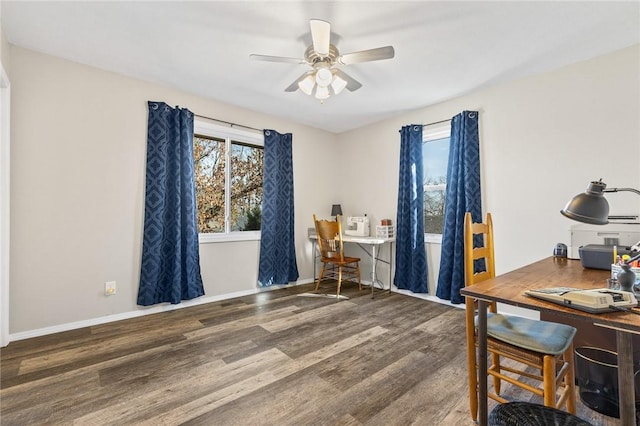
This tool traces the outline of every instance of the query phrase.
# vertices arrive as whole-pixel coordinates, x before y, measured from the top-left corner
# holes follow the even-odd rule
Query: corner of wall
[[[1,21],[0,19],[0,63],[8,76],[10,77],[10,45],[4,32]],[[0,18],[2,15],[2,2],[0,2]]]

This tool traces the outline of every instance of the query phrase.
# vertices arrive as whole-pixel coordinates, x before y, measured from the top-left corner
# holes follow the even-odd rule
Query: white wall
[[[573,195],[583,191],[591,180],[602,178],[611,187],[629,186],[640,189],[640,86],[640,45],[553,71],[484,90],[343,134],[338,135],[340,147],[345,151],[344,180],[350,183],[345,189],[343,208],[356,212],[366,211],[376,221],[384,217],[395,218],[398,175],[399,131],[403,125],[430,123],[450,118],[463,110],[479,110],[483,211],[492,213],[495,228],[496,264],[497,273],[503,273],[550,255],[557,242],[570,243],[568,229],[574,223],[560,215],[559,211]],[[640,213],[640,198],[633,194],[618,193],[607,195],[613,213]],[[437,247],[429,247],[430,293],[434,293],[439,259]],[[367,152],[366,159],[357,154]]]
[[[570,222],[558,213],[570,197],[584,189],[590,180],[602,177],[610,186],[640,187],[640,125],[639,50],[638,46],[558,70],[488,89],[343,134],[335,135],[153,84],[128,78],[12,46],[11,183],[11,334],[17,335],[109,316],[143,312],[135,305],[141,245],[146,134],[146,100],[158,100],[188,108],[196,113],[261,128],[266,127],[294,134],[294,156],[296,239],[301,282],[312,277],[311,247],[305,235],[313,213],[328,217],[331,204],[342,203],[344,215],[368,213],[374,224],[381,218],[395,218],[398,175],[399,130],[404,124],[433,122],[449,118],[465,109],[479,109],[484,210],[494,214],[498,273],[504,272],[551,254],[554,244],[567,241]],[[201,264],[208,297],[256,289],[258,243],[253,242],[201,245]],[[313,167],[338,151],[344,155],[335,168],[341,172],[319,184]],[[632,194],[611,194],[608,198],[614,211],[640,213],[640,199]],[[439,255],[437,247],[429,246],[431,289],[433,293]],[[119,294],[109,297],[103,296],[104,281],[117,280]],[[386,283],[389,270],[381,263],[377,272]],[[343,192],[335,194],[339,179],[342,184]]]
[[[15,77],[13,81],[11,176],[11,292],[10,331],[12,335],[45,328],[80,322],[106,316],[140,312],[146,308],[136,306],[143,222],[147,100],[155,100],[185,107],[198,114],[259,128],[273,128],[281,132],[292,132],[295,187],[296,239],[301,280],[312,278],[311,247],[306,233],[314,212],[329,214],[335,183],[330,176],[325,185],[318,185],[314,168],[317,163],[328,158],[335,147],[335,135],[153,84],[137,80],[12,46],[11,59]],[[201,244],[202,273],[207,297],[256,290],[259,242],[246,242]],[[104,297],[104,281],[117,281],[117,295]]]

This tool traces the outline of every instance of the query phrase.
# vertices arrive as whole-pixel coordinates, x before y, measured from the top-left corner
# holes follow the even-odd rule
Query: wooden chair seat
[[[342,259],[336,258],[326,257],[328,258],[321,258],[322,261],[328,263],[345,266],[351,263],[359,262],[361,258],[344,256]]]
[[[569,325],[546,321],[541,321],[515,316],[510,316],[498,314],[488,314],[487,322],[488,332],[488,336],[496,340],[521,348],[545,354],[558,355],[563,353],[568,347],[576,333],[576,329]]]

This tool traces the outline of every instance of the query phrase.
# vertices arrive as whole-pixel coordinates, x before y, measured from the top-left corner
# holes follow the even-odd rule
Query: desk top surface
[[[378,245],[393,242],[395,242],[395,238],[387,238],[371,236],[354,236],[342,234],[342,238],[343,242],[349,242],[365,244],[371,244]],[[317,235],[313,234],[308,236],[311,239],[317,239]]]
[[[531,289],[558,287],[572,287],[588,289],[606,287],[606,279],[610,277],[610,271],[583,268],[580,262],[576,260],[560,259],[550,257],[480,283],[462,289],[461,293],[465,296],[474,297],[489,301],[494,301],[534,310],[552,312],[570,317],[582,319],[595,323],[607,326],[640,332],[640,315],[630,313],[618,312],[592,314],[524,295],[524,291]]]
[[[396,238],[387,238],[371,236],[359,236],[343,235],[342,238],[344,242],[351,242],[367,244],[383,244],[389,242],[394,242]]]

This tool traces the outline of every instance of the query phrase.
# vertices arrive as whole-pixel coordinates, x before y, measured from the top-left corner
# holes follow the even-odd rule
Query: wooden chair
[[[336,221],[318,220],[315,214],[313,215],[316,231],[317,241],[321,256],[322,265],[315,289],[317,291],[323,279],[335,279],[337,282],[337,297],[340,298],[340,292],[343,279],[353,277],[357,278],[359,289],[362,290],[359,264],[360,258],[350,257],[344,255],[340,215],[336,216]]]
[[[487,324],[487,345],[491,363],[487,374],[493,377],[494,392],[488,392],[489,397],[501,403],[509,402],[500,396],[501,384],[503,380],[541,397],[544,405],[549,407],[560,408],[566,405],[566,410],[574,415],[576,411],[576,401],[574,375],[573,339],[576,332],[575,328],[567,325],[498,314],[495,302],[489,305]],[[471,215],[468,211],[465,215],[464,230],[464,247],[465,285],[468,286],[495,277],[495,269],[492,215],[486,214],[486,223],[472,223]],[[466,321],[470,409],[473,420],[477,420],[478,402],[477,330],[475,320],[475,301],[471,298],[466,298]],[[474,239],[479,240],[482,234],[482,247],[474,247]],[[507,365],[501,365],[502,357],[511,360]],[[524,371],[529,367],[535,368],[535,372]],[[476,240],[476,246],[481,243]]]

